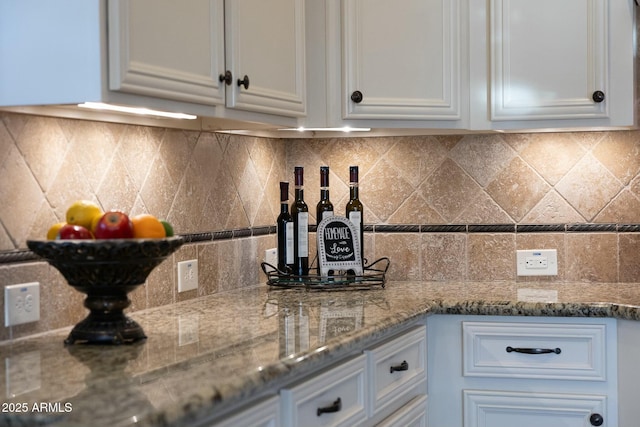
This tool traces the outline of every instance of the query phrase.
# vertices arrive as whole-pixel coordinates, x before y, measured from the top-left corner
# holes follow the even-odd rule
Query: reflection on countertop
[[[390,282],[384,289],[320,292],[302,290],[270,289],[263,285],[223,293],[130,314],[143,326],[148,337],[146,341],[122,346],[63,346],[68,329],[1,344],[0,352],[6,365],[0,376],[5,387],[0,425],[63,425],[67,426],[186,425],[198,420],[235,410],[252,399],[275,394],[280,387],[348,355],[355,354],[368,344],[390,335],[430,313],[466,314],[615,317],[640,321],[640,284],[542,283],[489,282],[485,283],[451,282]]]

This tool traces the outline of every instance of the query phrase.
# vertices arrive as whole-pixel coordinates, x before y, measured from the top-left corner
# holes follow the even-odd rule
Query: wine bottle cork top
[[[280,182],[280,201],[287,201],[288,199],[288,194],[289,182]]]
[[[358,166],[350,166],[350,182],[358,182]]]

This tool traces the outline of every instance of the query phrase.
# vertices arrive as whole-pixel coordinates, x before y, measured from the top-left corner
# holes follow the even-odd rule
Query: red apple
[[[111,210],[105,213],[98,221],[94,230],[95,239],[129,238],[133,238],[133,226],[128,216],[120,211]]]
[[[66,224],[60,228],[57,235],[59,239],[67,240],[68,239],[92,239],[93,237],[90,231],[86,228],[82,226],[76,225]]]

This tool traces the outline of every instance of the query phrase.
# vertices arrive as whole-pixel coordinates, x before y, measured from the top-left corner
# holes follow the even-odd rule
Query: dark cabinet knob
[[[244,89],[248,89],[250,83],[249,78],[246,74],[242,80],[240,79],[237,80],[237,84],[240,88],[240,86],[244,86]]]
[[[600,91],[595,91],[592,96],[592,98],[594,102],[599,103],[603,102],[605,98],[605,96],[604,92]]]
[[[356,103],[358,103],[362,102],[363,98],[363,96],[362,92],[358,91],[354,91],[351,95],[351,100]]]
[[[590,422],[592,426],[599,426],[603,425],[604,421],[602,415],[595,413],[590,416]]]
[[[233,80],[231,71],[227,70],[224,74],[220,74],[219,76],[219,80],[220,82],[224,82],[227,85],[231,85]]]

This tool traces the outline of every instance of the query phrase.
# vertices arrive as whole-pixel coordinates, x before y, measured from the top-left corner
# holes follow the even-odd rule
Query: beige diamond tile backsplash
[[[172,222],[177,233],[194,234],[272,226],[279,211],[278,181],[293,179],[293,166],[305,166],[305,196],[315,225],[315,204],[319,195],[319,166],[330,165],[330,190],[336,213],[343,215],[348,195],[348,166],[360,165],[361,199],[365,206],[365,223],[375,226],[413,224],[423,225],[526,224],[640,224],[640,131],[306,139],[277,139],[0,113],[0,250],[8,254],[25,247],[26,239],[42,239],[51,224],[64,218],[66,207],[79,197],[97,201],[104,209],[120,209],[134,214],[148,212]],[[569,231],[514,233],[513,229],[477,232],[379,230],[365,235],[365,255],[370,260],[386,255],[391,258],[390,280],[515,280],[515,249],[556,248],[559,254],[559,276],[527,280],[637,282],[640,233],[609,228],[600,232]],[[265,280],[258,266],[265,249],[275,246],[274,234],[251,236],[250,230],[233,239],[200,241],[187,244],[152,273],[146,284],[132,293],[132,310],[140,310],[243,286],[252,286]],[[0,341],[73,324],[83,317],[82,296],[68,287],[58,272],[40,261],[0,263],[0,282],[4,285],[35,280],[42,282],[45,311],[42,322],[1,329]],[[178,294],[176,287],[175,261],[198,258],[200,281],[198,290]]]

